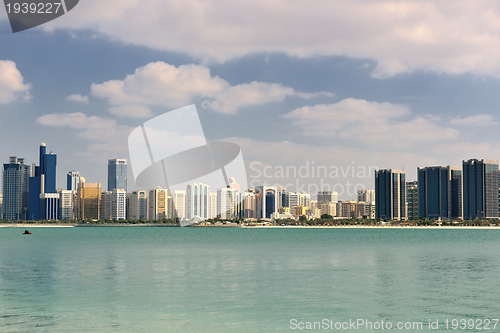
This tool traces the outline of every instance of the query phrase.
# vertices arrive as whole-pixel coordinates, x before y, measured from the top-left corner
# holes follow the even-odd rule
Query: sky
[[[240,145],[250,186],[281,184],[293,191],[337,190],[341,199],[355,199],[355,189],[374,188],[374,170],[380,168],[405,169],[408,181],[416,180],[416,168],[437,165],[460,166],[463,159],[500,159],[499,120],[500,88],[500,4],[496,1],[340,1],[318,0],[215,1],[197,0],[172,1],[136,0],[81,0],[73,10],[53,21],[19,33],[12,33],[4,6],[0,11],[0,160],[7,164],[9,156],[25,157],[28,164],[37,162],[38,146],[45,141],[48,150],[58,154],[57,187],[64,188],[67,171],[76,170],[90,182],[107,183],[107,159],[128,158],[128,137],[132,130],[155,116],[192,104],[196,105],[208,141],[231,142]],[[129,167],[128,188],[137,189],[132,171]]]

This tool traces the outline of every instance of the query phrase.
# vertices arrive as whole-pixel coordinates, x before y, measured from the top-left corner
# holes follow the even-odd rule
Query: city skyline
[[[495,22],[499,19],[495,5],[490,2],[475,2],[473,11],[463,2],[409,3],[378,1],[348,4],[317,2],[314,6],[322,15],[313,15],[299,3],[289,3],[284,16],[281,6],[250,2],[246,11],[233,11],[234,19],[224,13],[235,4],[215,5],[212,11],[182,10],[168,1],[153,5],[134,1],[128,2],[128,10],[116,12],[113,18],[95,14],[113,4],[90,0],[81,3],[61,18],[25,32],[2,34],[0,53],[0,98],[0,116],[4,125],[0,138],[10,144],[0,147],[0,156],[22,156],[28,161],[36,161],[39,153],[31,148],[43,141],[65,159],[58,162],[58,170],[75,170],[106,187],[106,160],[115,157],[129,158],[126,143],[128,133],[147,120],[179,107],[195,104],[206,127],[204,134],[208,140],[236,143],[242,148],[249,178],[264,182],[250,166],[263,173],[266,167],[293,166],[298,168],[314,161],[316,165],[347,167],[351,166],[406,169],[408,179],[416,179],[416,168],[437,165],[459,165],[463,158],[499,158],[500,142],[497,136],[500,79],[496,54],[491,49],[498,38]],[[373,176],[360,179],[349,174],[337,180],[372,187]],[[220,31],[218,24],[243,33],[240,41],[231,35],[209,32]],[[0,10],[0,31],[11,31],[5,11]],[[271,177],[269,183],[293,184],[296,179]],[[146,23],[132,32],[128,27],[135,18]],[[156,20],[143,19],[152,13],[176,19]],[[260,15],[246,17],[250,13],[266,13],[275,20],[262,19]],[[130,180],[134,174],[128,168],[130,190],[138,189]],[[310,178],[303,182],[321,184],[321,178]],[[60,172],[57,187],[64,188]],[[188,1],[186,6],[200,6],[197,2]],[[346,22],[347,17],[363,25]],[[302,22],[298,32],[296,21]],[[158,33],[144,35],[147,30]],[[386,19],[374,20],[377,15]],[[197,24],[187,27],[194,20]]]

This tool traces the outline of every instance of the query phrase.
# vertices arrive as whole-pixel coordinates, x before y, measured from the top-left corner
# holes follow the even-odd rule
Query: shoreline
[[[243,228],[250,229],[254,228],[265,229],[342,229],[443,229],[500,229],[500,226],[380,226],[358,225],[344,225],[322,226],[304,226],[292,225],[286,226],[264,225],[197,225],[189,227],[200,228]],[[66,224],[44,223],[7,223],[5,224],[0,224],[0,228],[41,228],[45,227],[52,228],[90,227],[181,227],[177,225],[161,224],[122,224],[118,223],[98,224]]]

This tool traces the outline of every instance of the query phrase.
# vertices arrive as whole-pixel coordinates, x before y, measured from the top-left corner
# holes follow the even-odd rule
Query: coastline
[[[380,226],[358,225],[344,225],[322,226],[314,226],[292,225],[287,226],[265,225],[197,225],[189,227],[200,228],[243,228],[250,229],[254,228],[265,229],[318,229],[443,229],[441,230],[450,229],[500,229],[500,226]],[[0,224],[0,228],[41,228],[45,227],[54,228],[87,227],[181,227],[177,225],[161,224],[125,224],[117,223],[95,224],[67,224],[45,223],[7,223],[5,224]]]

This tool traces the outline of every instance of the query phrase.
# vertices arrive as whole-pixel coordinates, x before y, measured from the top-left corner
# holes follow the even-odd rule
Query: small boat
[[[26,230],[25,230],[23,234],[32,234],[30,231]]]

